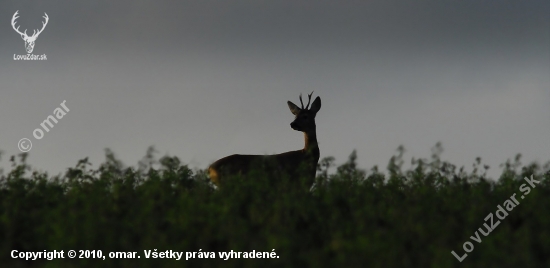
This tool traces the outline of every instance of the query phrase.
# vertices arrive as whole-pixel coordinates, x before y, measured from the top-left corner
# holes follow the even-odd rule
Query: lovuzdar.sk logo
[[[21,37],[24,40],[27,53],[26,55],[18,55],[14,54],[14,60],[47,60],[46,54],[36,55],[32,54],[34,49],[36,40],[43,31],[48,23],[49,19],[48,15],[45,12],[43,18],[46,20],[42,22],[42,28],[39,30],[33,30],[33,33],[30,37],[27,33],[27,29],[22,32],[19,30],[20,26],[16,26],[16,20],[19,18],[17,10],[12,17],[11,24],[13,28]]]

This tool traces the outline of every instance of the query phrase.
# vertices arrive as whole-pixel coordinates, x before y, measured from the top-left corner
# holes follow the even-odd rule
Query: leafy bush
[[[550,176],[548,164],[543,167],[536,163],[522,167],[519,156],[503,165],[502,175],[495,181],[486,177],[487,168],[477,159],[470,173],[440,159],[441,145],[437,144],[430,159],[413,159],[411,169],[402,170],[404,147],[389,161],[387,174],[379,172],[376,166],[369,171],[357,168],[355,152],[331,174],[335,160],[331,157],[320,160],[316,185],[307,193],[271,183],[281,179],[258,170],[246,176],[233,178],[217,190],[212,186],[203,170],[192,170],[176,157],[165,156],[156,162],[152,147],[137,168],[126,167],[107,149],[105,162],[97,169],[90,169],[88,159],[82,159],[62,176],[49,176],[45,173],[33,172],[26,162],[26,154],[11,158],[12,170],[0,177],[0,246],[2,267],[166,267],[273,267],[479,267],[550,266],[550,216],[546,215],[550,208]],[[513,194],[521,195],[520,186],[526,183],[523,178],[532,176],[540,182],[505,219],[487,236],[480,235],[481,243],[473,242],[470,238],[483,224],[487,215],[496,211]],[[101,250],[103,255],[113,252],[137,252],[139,259],[69,259],[66,252],[70,250]],[[171,251],[182,252],[215,252],[216,259],[195,258],[178,260],[145,258],[144,250]],[[65,250],[65,259],[25,261],[10,258],[11,250],[28,251]],[[267,259],[220,259],[217,252],[246,251],[272,252],[273,248],[279,258]],[[464,255],[463,243],[469,241],[476,247],[461,263],[450,252]]]

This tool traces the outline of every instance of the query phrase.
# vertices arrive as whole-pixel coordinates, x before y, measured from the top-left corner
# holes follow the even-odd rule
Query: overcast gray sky
[[[344,162],[353,149],[357,149],[361,168],[384,167],[397,147],[403,144],[407,150],[406,157],[428,157],[432,146],[440,140],[445,148],[442,159],[470,167],[477,155],[491,166],[492,176],[498,176],[498,165],[518,153],[523,153],[525,162],[550,160],[550,1],[491,1],[471,0],[403,1],[131,1],[131,5],[116,1],[61,1],[1,1],[0,6],[0,149],[6,152],[1,165],[7,166],[7,156],[20,153],[16,145],[21,138],[29,138],[33,144],[28,161],[37,169],[56,174],[74,166],[79,159],[89,156],[95,166],[104,160],[104,148],[111,148],[126,165],[134,165],[143,157],[148,146],[154,145],[160,153],[174,155],[194,167],[204,168],[214,160],[233,153],[262,154],[278,153],[303,148],[303,136],[289,127],[293,117],[286,104],[287,100],[298,102],[298,96],[312,91],[323,100],[316,120],[321,156],[335,156],[338,163]],[[14,54],[26,54],[23,41],[9,24],[16,9],[21,17],[17,21],[22,30],[40,28],[44,11],[49,15],[49,23],[37,40],[33,54],[47,54],[47,61],[14,61]],[[32,132],[65,100],[70,111],[40,140],[34,139]]]

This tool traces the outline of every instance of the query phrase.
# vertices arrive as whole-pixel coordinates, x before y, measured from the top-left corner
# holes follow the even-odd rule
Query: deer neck
[[[304,132],[305,145],[303,151],[305,154],[314,156],[317,160],[319,157],[320,153],[319,149],[316,135],[316,131],[315,130],[311,132]]]

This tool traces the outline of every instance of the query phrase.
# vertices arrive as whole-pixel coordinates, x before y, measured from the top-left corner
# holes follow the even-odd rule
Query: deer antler
[[[313,91],[309,94],[308,95],[308,104],[306,106],[306,110],[310,108],[309,107],[312,95],[314,91]],[[303,104],[302,105],[303,107]]]
[[[28,35],[26,33],[26,29],[24,33],[18,30],[20,26],[19,25],[16,29],[15,25],[16,23],[16,19],[20,17],[16,15],[18,15],[18,11],[16,11],[13,16],[12,19],[11,24],[14,30],[21,35],[26,35],[24,36]]]
[[[302,101],[302,94],[300,93],[299,97],[301,105],[301,109],[304,109],[304,105]]]
[[[38,32],[36,32],[36,35],[33,31],[33,37],[38,37],[39,34],[43,31],[47,24],[49,20],[49,18],[47,14],[45,12],[45,16],[42,17],[45,19],[45,22],[42,22],[43,26],[42,25],[42,29],[38,30]]]

